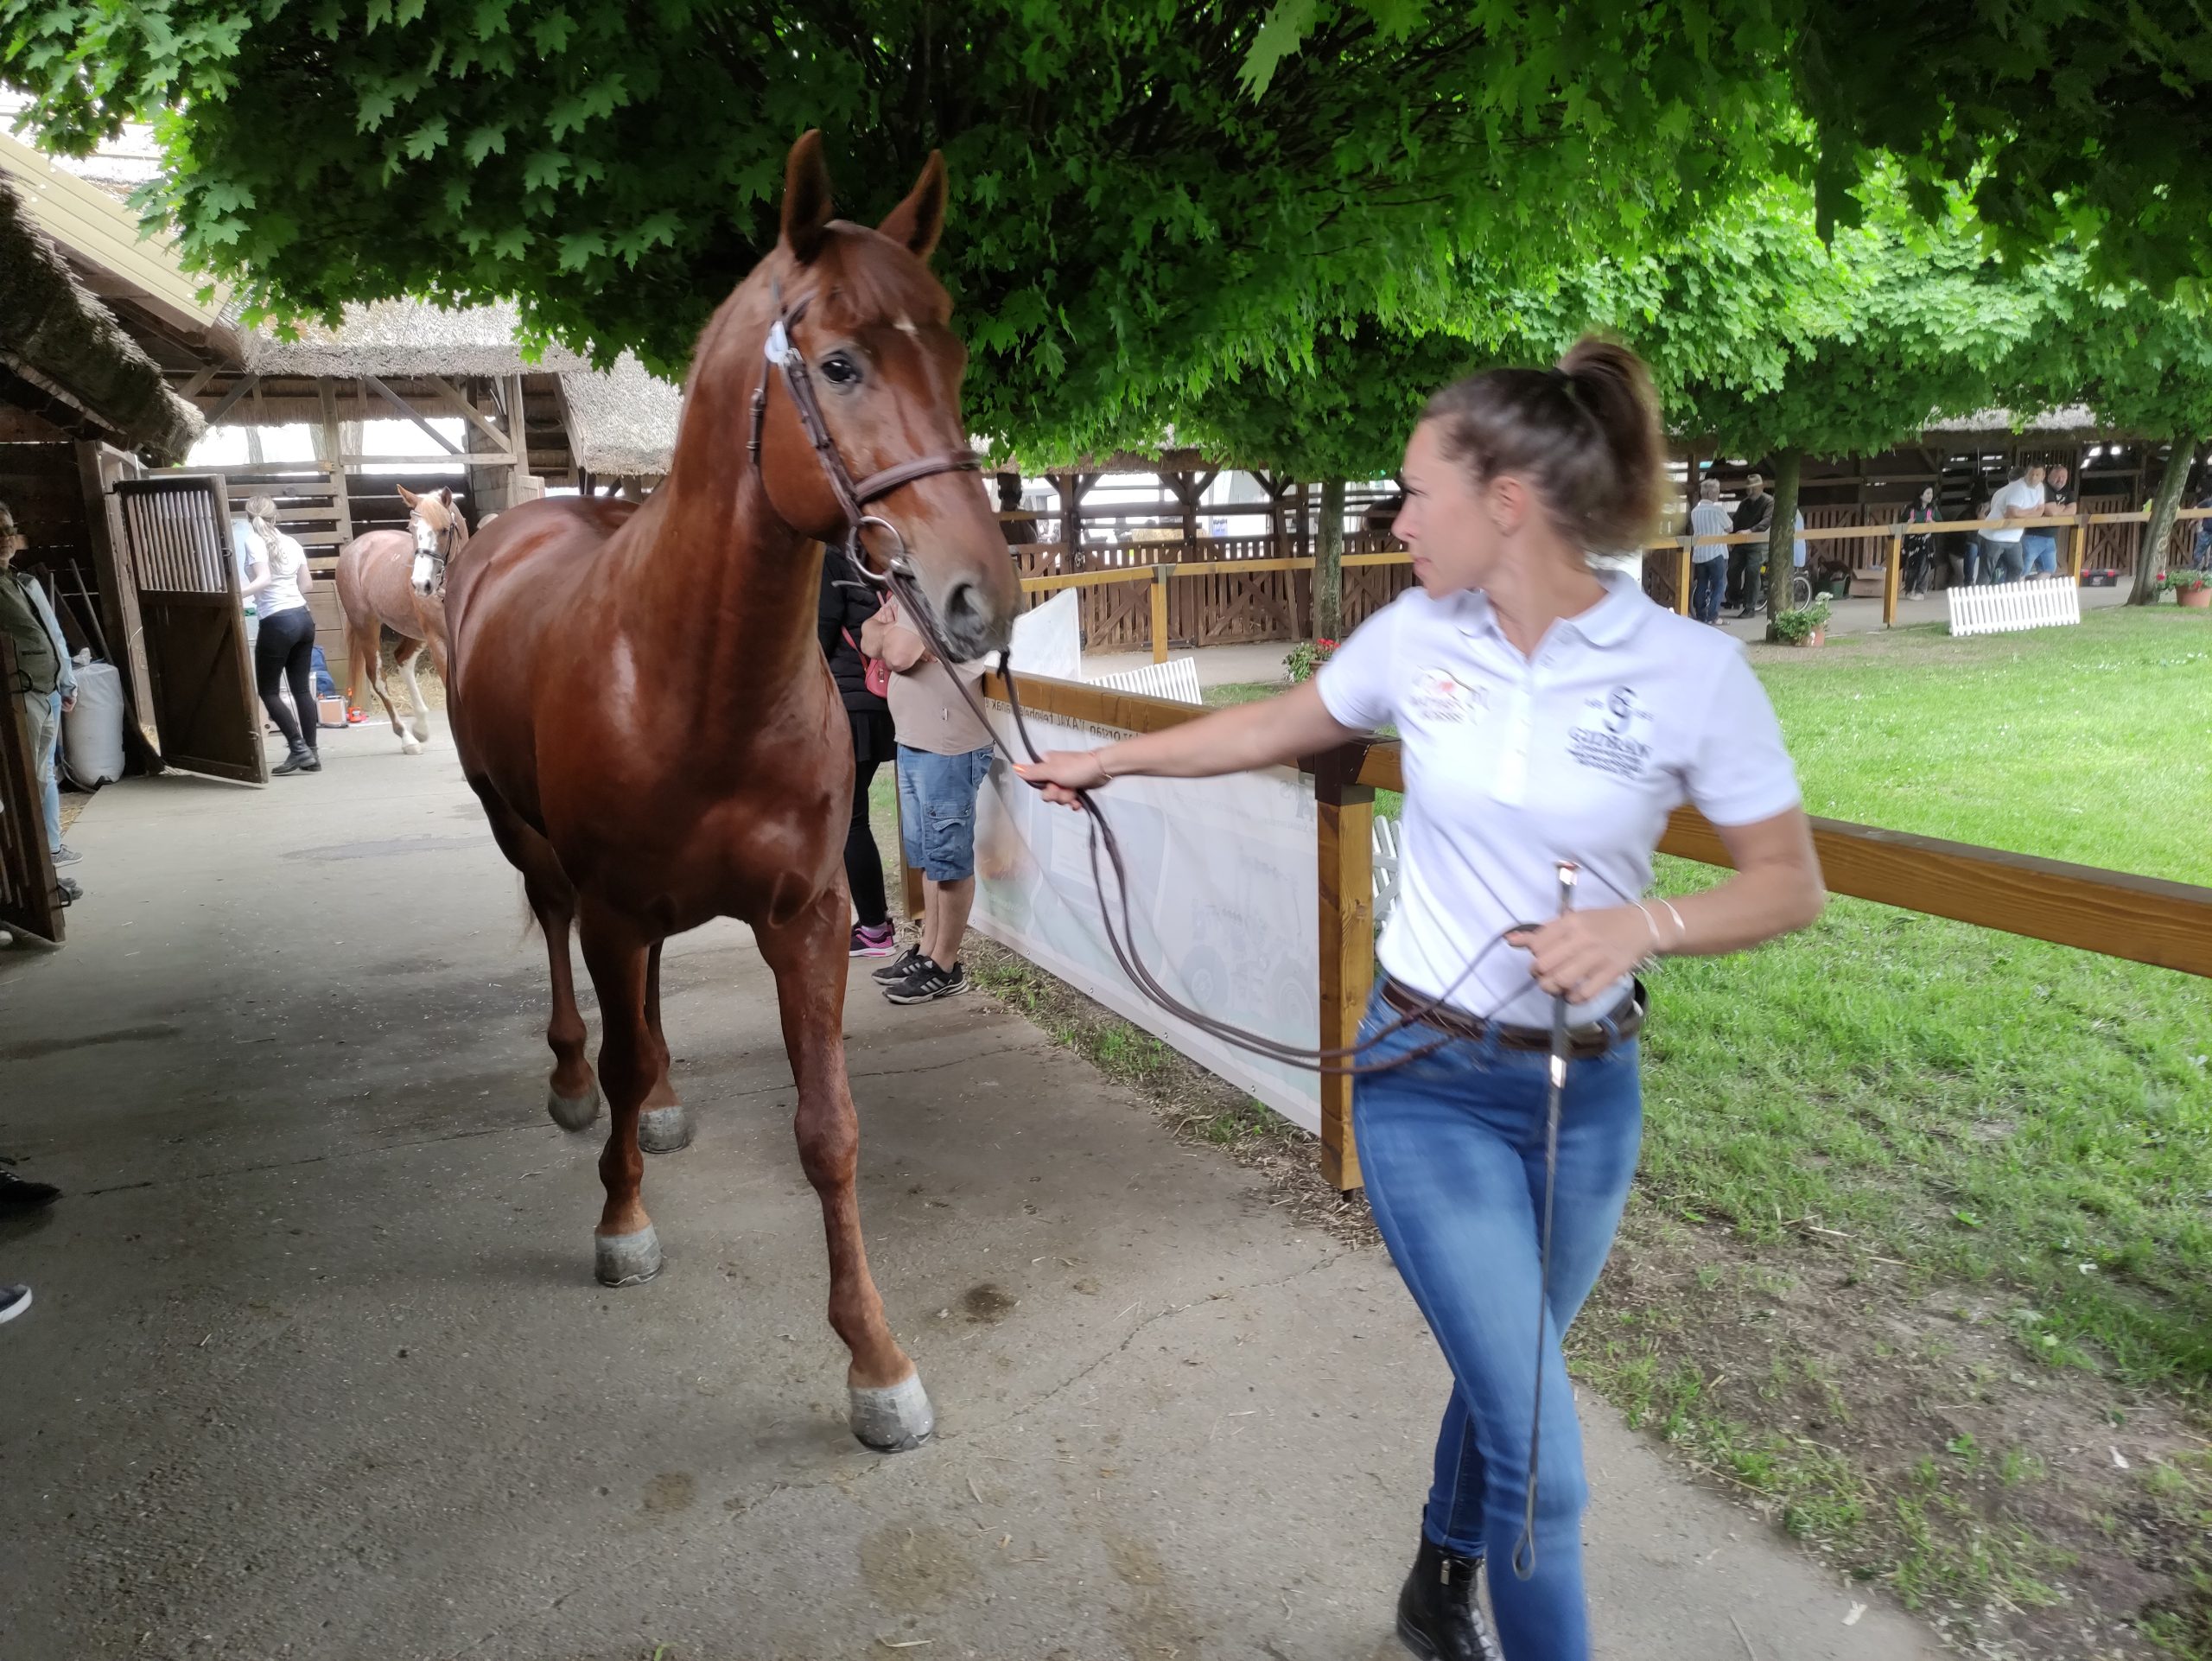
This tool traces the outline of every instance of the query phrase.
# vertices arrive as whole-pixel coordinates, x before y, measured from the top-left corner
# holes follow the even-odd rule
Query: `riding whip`
[[[1524,1582],[1532,1577],[1536,1566],[1535,1524],[1542,1398],[1546,1357],[1542,1340],[1545,1322],[1548,1317],[1548,1285],[1551,1263],[1559,1140],[1567,1073],[1571,1050],[1568,996],[1563,989],[1554,996],[1545,1117],[1545,1177],[1541,1222],[1539,1293],[1536,1323],[1535,1359],[1528,1481],[1524,1499],[1523,1528],[1511,1554],[1515,1575]],[[1573,862],[1562,861],[1558,863],[1560,916],[1565,917],[1572,908],[1579,869]]]

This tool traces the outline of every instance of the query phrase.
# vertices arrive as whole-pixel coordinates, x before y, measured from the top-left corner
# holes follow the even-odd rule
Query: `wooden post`
[[[2068,568],[2069,579],[2078,583],[2085,559],[2087,535],[2087,521],[2077,511],[2077,517],[2068,522],[2069,538],[2069,550]]]
[[[1677,548],[1676,556],[1675,585],[1676,589],[1675,609],[1678,615],[1691,615],[1692,604],[1693,549],[1686,543]]]
[[[330,477],[340,548],[352,541],[354,536],[336,401],[331,383],[326,378],[316,382],[321,411],[325,453]]]
[[[1354,1045],[1372,986],[1374,969],[1373,869],[1373,787],[1355,783],[1364,753],[1364,744],[1341,745],[1315,759],[1319,965],[1319,1045],[1326,1050]],[[1321,1171],[1325,1180],[1341,1193],[1362,1187],[1351,1128],[1352,1079],[1324,1073],[1320,1080]]]
[[[1161,664],[1168,660],[1168,581],[1173,567],[1166,563],[1154,565],[1150,599],[1150,636],[1153,663]]]
[[[1895,626],[1900,589],[1904,539],[1903,532],[1893,535],[1884,579],[1883,597],[1883,621],[1885,628]]]
[[[899,846],[900,868],[902,875],[902,896],[906,917],[911,921],[918,921],[924,914],[924,874],[907,862],[905,852],[906,845],[903,824],[903,799],[895,788],[895,765],[894,760],[894,802],[899,830]]]

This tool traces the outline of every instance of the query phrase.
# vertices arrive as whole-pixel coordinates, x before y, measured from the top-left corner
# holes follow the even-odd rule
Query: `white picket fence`
[[[1373,917],[1377,929],[1383,924],[1397,897],[1401,871],[1397,822],[1377,815],[1371,823]]]
[[[1195,705],[1204,703],[1194,657],[1185,656],[1161,663],[1144,665],[1137,668],[1089,678],[1090,684]]]
[[[2082,618],[2079,589],[2073,581],[2060,577],[1993,585],[1955,586],[1945,589],[1949,603],[1949,627],[1952,636],[1999,633],[2080,623]]]

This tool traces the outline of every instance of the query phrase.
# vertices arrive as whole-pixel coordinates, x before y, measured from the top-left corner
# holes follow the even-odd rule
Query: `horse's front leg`
[[[848,1376],[851,1429],[862,1443],[880,1452],[902,1451],[919,1445],[934,1429],[933,1410],[914,1366],[893,1336],[867,1263],[855,1187],[859,1140],[857,1117],[847,1079],[842,1025],[849,940],[849,902],[839,883],[786,926],[755,929],[763,953],[776,976],[783,1032],[798,1092],[795,1129],[802,1164],[823,1209],[830,1278],[829,1321],[852,1355]]]
[[[672,1153],[690,1145],[696,1130],[689,1109],[681,1102],[669,1078],[669,1052],[662,1029],[660,1007],[663,943],[656,943],[649,954],[645,996],[645,1016],[660,1057],[659,1070],[646,1095],[639,1119],[639,1141],[642,1151],[651,1154]]]

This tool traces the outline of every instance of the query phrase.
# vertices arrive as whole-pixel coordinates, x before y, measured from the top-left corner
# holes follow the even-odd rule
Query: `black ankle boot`
[[[1503,1656],[1476,1602],[1476,1586],[1483,1565],[1480,1559],[1459,1556],[1428,1541],[1424,1534],[1414,1564],[1402,1588],[1398,1603],[1396,1630],[1406,1648],[1426,1661],[1503,1661]]]
[[[317,750],[301,741],[292,746],[286,760],[271,769],[272,775],[283,775],[300,772],[314,772],[321,770]]]

